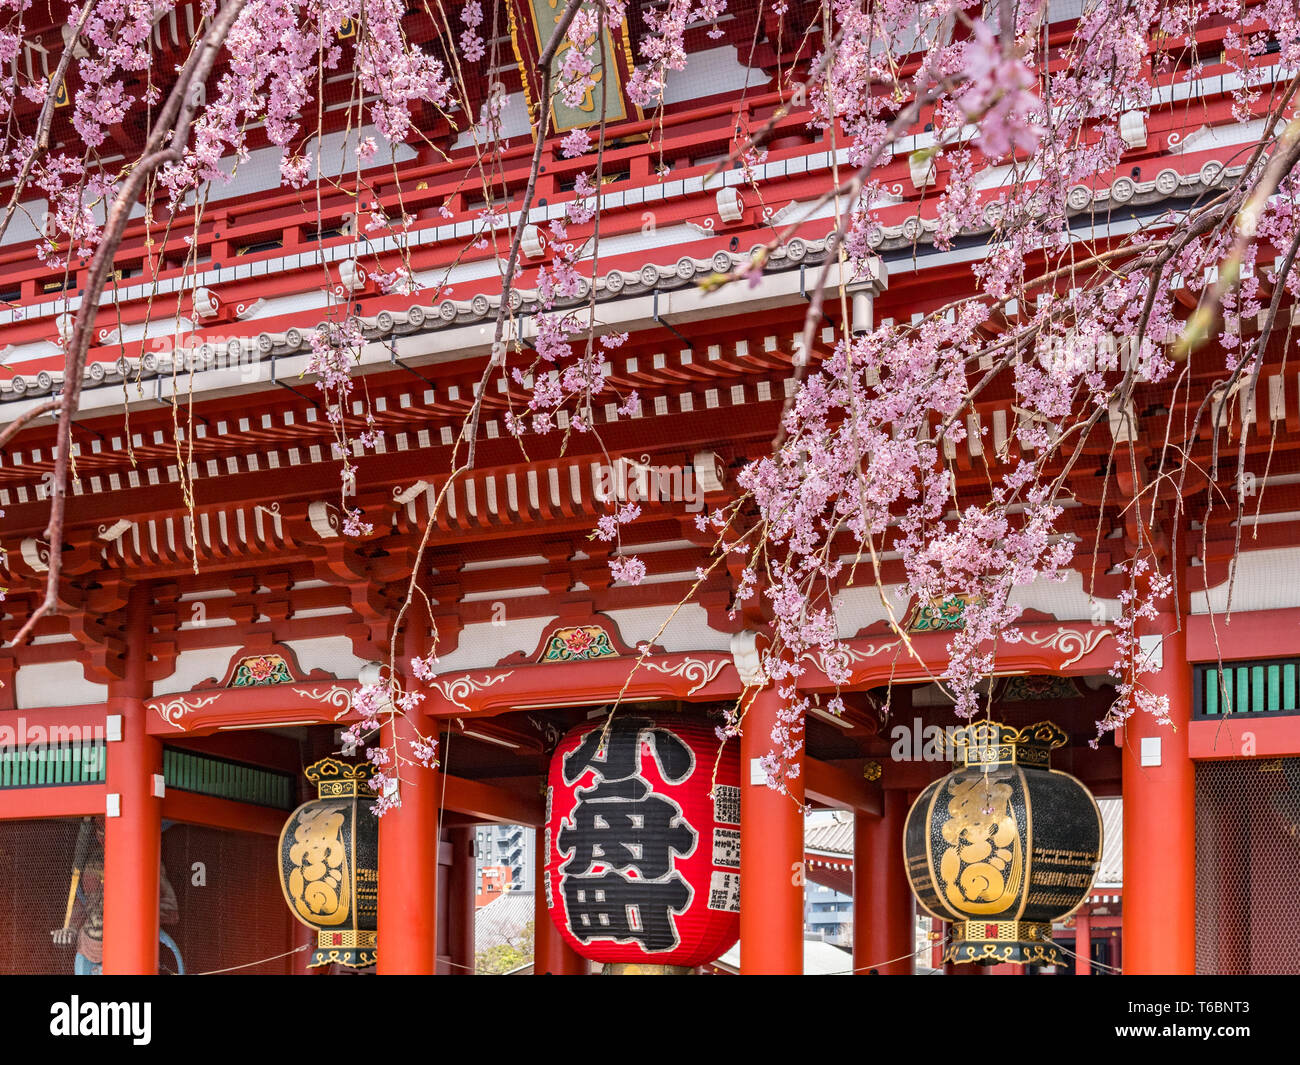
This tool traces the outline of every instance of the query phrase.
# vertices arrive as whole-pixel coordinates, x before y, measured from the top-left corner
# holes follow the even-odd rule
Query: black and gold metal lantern
[[[993,963],[1004,962],[1055,964],[1062,960],[1062,951],[1050,940],[1052,923],[1069,915],[1087,898],[1100,860],[1103,822],[1089,789],[1071,775],[1050,768],[1050,751],[1065,744],[1068,736],[1052,722],[1040,722],[1020,730],[987,720],[958,730],[955,738],[959,767],[924,790],[908,813],[904,834],[904,854],[911,888],[922,907],[933,916],[954,923],[945,961]]]
[[[318,942],[309,967],[339,964],[353,969],[374,966],[377,954],[377,876],[378,828],[368,782],[373,769],[368,765],[353,765],[328,756],[308,767],[304,773],[317,787],[319,797],[300,806],[290,817],[280,835],[280,871],[282,891],[296,919],[317,930]]]

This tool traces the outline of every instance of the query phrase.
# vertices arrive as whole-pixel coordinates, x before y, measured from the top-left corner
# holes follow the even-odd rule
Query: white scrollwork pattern
[[[217,693],[210,696],[190,699],[180,696],[161,702],[152,702],[147,705],[157,712],[165,723],[181,731],[185,731],[184,717],[189,714],[213,703],[220,697],[221,693]]]
[[[338,720],[342,717],[351,709],[352,701],[352,690],[334,685],[326,689],[306,688],[292,688],[291,690],[298,696],[338,708],[338,712],[334,716],[334,720]]]
[[[1104,639],[1114,635],[1110,628],[1100,627],[1089,630],[1080,630],[1061,626],[1053,632],[1024,635],[1024,642],[1049,650],[1053,650],[1067,656],[1057,667],[1063,669],[1076,663],[1096,649]]]
[[[645,662],[643,668],[672,677],[681,677],[685,680],[695,682],[688,690],[687,695],[693,695],[717,678],[724,667],[730,663],[724,659],[709,661],[692,658],[688,658],[674,666],[667,663]]]
[[[512,675],[513,671],[506,671],[498,674],[486,674],[478,680],[468,675],[433,682],[433,686],[451,703],[467,711],[474,709],[462,701],[477,691],[481,691],[500,683]]]
[[[878,644],[869,644],[860,649],[843,644],[829,650],[822,649],[806,652],[801,656],[801,660],[811,662],[822,672],[829,677],[847,677],[856,663],[868,661],[902,646],[902,639]]]

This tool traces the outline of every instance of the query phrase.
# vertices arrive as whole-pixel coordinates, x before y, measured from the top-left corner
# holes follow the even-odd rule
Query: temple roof
[[[535,919],[535,891],[507,891],[476,911],[474,926],[476,955],[497,945],[516,944],[520,939],[525,927]]]
[[[841,811],[834,811],[830,820],[805,823],[805,850],[814,852],[841,855],[851,858],[853,854],[853,844],[854,824],[852,815]]]

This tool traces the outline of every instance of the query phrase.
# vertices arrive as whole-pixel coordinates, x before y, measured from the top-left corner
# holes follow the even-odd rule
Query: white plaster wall
[[[162,680],[155,681],[153,691],[155,697],[164,695],[190,691],[204,681],[214,677],[220,680],[228,669],[235,653],[243,644],[183,651],[177,656],[175,669],[171,676]]]
[[[669,104],[705,98],[747,87],[764,84],[767,79],[761,70],[750,69],[738,61],[735,48],[730,45],[689,53],[685,70],[668,72],[663,100]]]
[[[19,666],[15,676],[15,696],[17,708],[23,709],[103,703],[107,697],[107,686],[87,681],[80,665],[73,663],[35,663]]]
[[[285,641],[285,645],[292,649],[305,675],[317,668],[334,674],[341,679],[356,679],[359,670],[366,660],[359,658],[354,654],[351,639],[342,635]]]
[[[1119,600],[1096,598],[1096,605],[1085,589],[1083,573],[1070,569],[1066,581],[1058,583],[1041,577],[1031,585],[1015,587],[1011,600],[1025,610],[1037,610],[1051,615],[1060,620],[1115,620],[1119,615]],[[1099,575],[1105,571],[1099,567]]]
[[[1234,577],[1232,584],[1231,609],[1236,611],[1281,609],[1300,606],[1300,547],[1243,552],[1233,563]],[[1191,596],[1191,610],[1192,614],[1223,613],[1228,607],[1229,580]]]
[[[707,611],[696,603],[687,603],[680,607],[663,633],[659,634],[660,628],[673,612],[672,606],[662,606],[606,610],[605,614],[614,620],[624,641],[634,647],[643,642],[658,644],[669,652],[697,650],[716,651],[729,651],[730,634],[712,629],[708,624]]]
[[[507,95],[501,109],[500,118],[500,135],[504,140],[525,135],[531,131],[532,124],[523,92]],[[452,150],[471,147],[476,143],[485,148],[489,129],[481,123],[477,128],[467,128],[453,141]],[[462,119],[464,115],[457,115],[457,122]]]
[[[440,673],[481,668],[494,665],[503,658],[516,652],[531,653],[537,646],[543,631],[556,620],[556,616],[512,620],[500,626],[487,622],[466,625],[460,634],[456,651],[440,657],[435,669]]]
[[[841,639],[849,638],[862,629],[881,621],[889,622],[889,614],[882,598],[881,589],[872,584],[872,567],[869,559],[865,559],[857,567],[856,579],[864,583],[844,589],[834,597],[838,627],[837,634]],[[893,611],[895,620],[901,625],[905,618],[909,603],[908,598],[898,596],[901,584],[883,585],[883,593]]]

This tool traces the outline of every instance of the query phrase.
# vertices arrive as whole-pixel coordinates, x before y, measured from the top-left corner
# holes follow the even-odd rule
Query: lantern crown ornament
[[[1077,778],[1050,768],[1051,751],[1065,745],[1069,737],[1049,720],[1018,729],[990,720],[960,728],[955,736],[958,767],[923,790],[906,817],[903,846],[908,878],[918,902],[930,915],[953,923],[951,942],[945,952],[945,961],[991,964],[1002,962],[1057,964],[1063,952],[1051,940],[1052,923],[1073,913],[1089,893],[1102,853],[1102,820],[1093,796]]]
[[[352,764],[333,757],[326,757],[307,767],[303,773],[317,788],[319,798],[357,797],[369,794],[369,782],[376,770],[370,763]],[[364,784],[366,791],[361,790]]]
[[[968,767],[993,767],[1007,765],[1018,765],[1038,769],[1050,769],[1051,750],[1063,747],[1068,741],[1068,735],[1051,721],[1039,722],[1021,729],[990,721],[981,721],[957,730],[952,743],[958,749],[960,763]]]
[[[279,843],[281,887],[294,918],[317,930],[317,947],[308,967],[338,964],[352,969],[374,966],[377,956],[377,880],[378,828],[368,784],[374,768],[327,757],[307,767],[304,773],[317,788],[318,797],[297,808],[283,827]]]

